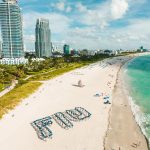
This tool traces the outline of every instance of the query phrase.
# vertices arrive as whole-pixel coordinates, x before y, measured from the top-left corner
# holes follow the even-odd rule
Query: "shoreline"
[[[104,150],[116,149],[123,150],[131,149],[131,150],[136,148],[138,150],[148,150],[149,148],[149,144],[148,140],[142,131],[141,127],[140,127],[135,118],[134,114],[130,105],[129,102],[128,98],[125,92],[124,93],[125,86],[123,82],[124,81],[123,76],[124,66],[131,61],[137,57],[133,57],[122,65],[118,71],[116,82],[112,95],[113,95],[113,100],[112,105],[110,109],[108,123],[109,121],[107,132],[106,130],[106,135],[104,139],[104,146],[105,144]],[[121,97],[122,97],[122,99],[118,98]],[[129,135],[132,133],[132,136]],[[127,126],[125,125],[126,123],[127,125]],[[125,109],[127,110],[122,110]],[[134,130],[134,134],[133,132]]]
[[[131,102],[130,102],[129,98],[128,97],[128,102],[132,112],[134,118],[136,123],[137,123],[137,127],[138,126],[140,130],[142,135],[144,136],[147,143],[147,146],[149,150],[150,148],[150,143],[147,137],[146,138],[146,133],[144,133],[144,129],[141,128],[143,127],[141,127],[139,122],[136,120],[136,116],[134,115],[136,115],[134,111],[131,109],[133,109],[131,105],[132,104],[130,104],[132,101],[133,104],[139,107],[139,106],[134,103],[133,99],[131,99]],[[129,92],[128,90],[130,89],[126,87],[130,86],[129,85],[129,83],[126,84],[125,81],[124,77],[125,78],[124,76],[123,69],[127,69],[125,68],[128,64],[129,63],[138,57],[135,57],[134,58],[130,60],[122,66],[122,77],[124,81],[122,82],[124,82],[123,85],[124,86],[123,89],[127,95],[128,94],[130,97]],[[139,57],[141,56],[137,56]]]
[[[123,64],[122,71],[122,78],[124,79],[123,84],[123,89],[128,96],[128,102],[132,112],[134,118],[136,123],[137,123],[138,126],[141,132],[142,135],[143,133],[143,137],[144,136],[147,143],[147,146],[149,150],[150,148],[150,142],[146,135],[146,134],[145,130],[137,119],[136,116],[137,118],[136,111],[137,110],[134,110],[135,105],[137,108],[138,106],[138,111],[140,111],[140,113],[144,113],[140,110],[140,107],[136,104],[135,103],[129,93],[130,87],[129,83],[125,83],[126,79],[124,78],[126,78],[124,73],[123,72],[124,68],[125,70],[128,64],[129,63],[135,59],[136,59],[136,57],[132,59],[126,63],[125,64],[124,66]]]
[[[135,104],[132,98],[130,99],[129,89],[131,89],[127,86],[129,86],[129,83],[126,84],[125,82],[125,78],[124,80],[125,76],[123,72],[124,69],[126,69],[127,65],[132,61],[138,57],[134,57],[134,58],[130,60],[122,66],[122,77],[124,81],[123,82],[123,89],[125,92],[129,97],[128,96],[128,101],[130,108],[132,112],[133,118],[134,116],[135,121],[137,124],[139,128],[139,129],[145,138],[145,139],[147,143],[148,150],[150,149],[150,142],[148,138],[146,137],[146,133],[144,132],[145,128],[144,130],[138,121],[137,122],[135,111],[134,113],[134,108],[132,108],[133,106],[131,105],[137,105],[135,106],[140,107],[136,104]]]

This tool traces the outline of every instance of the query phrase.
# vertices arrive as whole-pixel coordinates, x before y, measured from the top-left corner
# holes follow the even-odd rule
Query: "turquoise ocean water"
[[[127,81],[129,98],[129,101],[131,105],[133,113],[134,113],[136,120],[139,124],[140,125],[143,132],[146,136],[150,143],[150,56],[141,56],[139,57],[138,57],[129,62],[126,66],[125,73],[125,81]]]

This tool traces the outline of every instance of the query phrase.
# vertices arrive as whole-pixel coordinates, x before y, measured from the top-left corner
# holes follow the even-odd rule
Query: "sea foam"
[[[149,120],[150,122],[150,115],[146,115],[141,111],[140,107],[136,104],[131,96],[128,96],[129,104],[131,107],[132,112],[137,123],[140,127],[142,132],[147,138],[150,144],[150,139],[147,134],[146,132],[146,128],[145,125],[148,124]]]

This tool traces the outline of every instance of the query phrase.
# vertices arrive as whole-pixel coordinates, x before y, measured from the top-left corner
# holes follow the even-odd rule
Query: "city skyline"
[[[135,0],[137,1],[129,0],[92,0],[74,2],[73,0],[65,0],[61,1],[57,0],[47,0],[43,1],[35,0],[28,1],[24,0],[20,0],[19,4],[22,9],[23,14],[24,30],[24,36],[25,46],[27,50],[34,50],[34,41],[35,43],[34,29],[36,22],[36,18],[44,18],[49,19],[50,23],[50,27],[52,32],[52,41],[55,45],[62,46],[66,43],[70,45],[74,48],[103,49],[120,49],[118,48],[127,49],[133,49],[137,48],[142,45],[147,48],[150,48],[150,43],[149,45],[150,37],[150,31],[148,30],[150,25],[150,19],[147,18],[150,16],[149,10],[150,10],[149,6],[150,2],[147,0]]]

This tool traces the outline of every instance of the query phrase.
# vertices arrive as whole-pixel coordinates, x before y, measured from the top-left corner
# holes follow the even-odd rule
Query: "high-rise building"
[[[51,32],[49,26],[49,20],[41,18],[42,19],[37,19],[35,33],[36,38],[35,45],[36,56],[39,58],[46,57],[51,57],[52,55],[52,51],[51,36]]]
[[[2,58],[2,44],[0,40],[0,58]]]
[[[69,45],[65,44],[63,47],[64,53],[65,55],[69,55],[70,53],[70,49]]]
[[[0,3],[0,23],[1,27],[2,43],[2,57],[5,58],[20,58],[24,57],[23,37],[22,32],[22,20],[21,11],[16,0],[1,0],[4,1]]]

